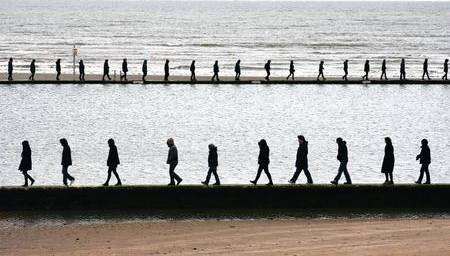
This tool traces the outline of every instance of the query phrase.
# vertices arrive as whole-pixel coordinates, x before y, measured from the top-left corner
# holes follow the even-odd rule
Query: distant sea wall
[[[88,187],[74,187],[70,188],[58,187],[36,187],[28,188],[6,187],[0,188],[0,210],[6,211],[27,210],[68,210],[141,209],[150,210],[179,209],[185,210],[208,209],[302,209],[358,209],[365,210],[390,208],[395,209],[436,210],[450,212],[450,185],[398,185],[392,186],[372,185],[334,186],[330,185],[264,186],[251,186],[231,185],[214,187],[194,186],[181,186],[177,187],[159,186]]]

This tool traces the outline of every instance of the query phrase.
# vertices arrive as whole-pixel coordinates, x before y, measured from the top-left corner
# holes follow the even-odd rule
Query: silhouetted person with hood
[[[271,64],[271,60],[268,60],[264,66],[265,72],[266,70],[266,75],[265,80],[268,81],[270,80],[270,76]]]
[[[56,76],[56,80],[58,81],[60,80],[61,70],[61,59],[57,59],[56,64],[56,69],[55,67],[57,75]]]
[[[428,80],[430,80],[428,69],[428,61],[427,57],[424,61],[423,66],[423,70],[422,79],[423,81],[426,74]]]
[[[443,68],[444,74],[442,78],[442,80],[447,80],[448,68],[448,59],[445,59],[444,63],[444,67]]]
[[[386,60],[384,59],[383,58],[381,70],[382,71],[381,75],[380,80],[384,80],[383,79],[384,76],[385,80],[389,80],[387,78],[386,71],[387,67],[386,66]]]
[[[105,79],[106,76],[109,79],[107,80],[111,80],[111,78],[109,74],[110,70],[109,64],[109,60],[107,58],[104,62],[103,70],[103,74],[102,81],[106,80]]]
[[[216,60],[213,66],[213,76],[211,80],[212,81],[214,81],[215,78],[218,83],[219,79],[219,75],[218,77],[219,69],[218,61]]]
[[[79,63],[79,80],[83,82],[84,80],[85,82],[85,68],[83,60],[80,60]]]
[[[8,81],[12,81],[13,79],[13,58],[10,58],[8,62]]]
[[[107,161],[108,171],[107,179],[103,186],[109,186],[109,182],[111,177],[112,172],[115,176],[117,180],[116,186],[120,186],[122,185],[121,180],[117,172],[117,167],[120,163],[117,148],[113,139],[109,139],[108,142],[109,148],[109,152]]]
[[[299,146],[297,152],[296,160],[295,167],[296,165],[296,170],[293,176],[288,183],[295,184],[301,171],[303,170],[307,179],[307,183],[309,184],[313,184],[313,181],[310,173],[308,169],[308,141],[306,141],[303,135],[299,135],[298,138]]]
[[[195,82],[196,81],[195,68],[195,60],[192,60],[190,67],[191,77],[190,75],[190,80],[191,82]]]
[[[342,174],[343,172],[346,179],[346,182],[343,184],[352,184],[352,182],[349,174],[347,169],[348,157],[348,152],[346,144],[346,142],[340,137],[336,139],[336,143],[338,144],[338,152],[337,159],[340,163],[337,176],[335,177],[333,181],[331,181],[332,184],[337,185]]]
[[[324,67],[324,61],[320,61],[319,68],[319,73],[317,77],[317,80],[321,79],[320,78],[321,76],[323,80],[325,80],[324,73],[323,75]]]
[[[294,62],[292,59],[290,62],[289,70],[289,74],[286,79],[289,80],[290,77],[292,77],[292,80],[295,80],[294,74],[295,72]]]
[[[385,143],[386,143],[384,151],[384,156],[381,169],[381,172],[385,174],[385,180],[384,184],[387,185],[391,184],[390,185],[394,184],[393,179],[393,172],[395,160],[394,154],[394,150],[391,139],[389,137],[385,137]]]
[[[30,68],[30,74],[31,72],[29,79],[29,80],[34,81],[35,74],[36,70],[35,64],[35,60],[34,59],[31,61]]]
[[[342,76],[343,80],[347,81],[348,80],[347,75],[348,77],[348,60],[345,60],[343,63],[344,76],[343,77]]]
[[[402,58],[400,66],[400,80],[405,80],[406,78],[406,67],[405,60],[406,59]]]
[[[364,67],[364,71],[365,73],[362,78],[364,80],[369,80],[369,76],[368,75],[370,71],[370,67],[369,60],[366,60]]]
[[[127,76],[128,70],[127,59],[125,59],[127,58],[123,59],[122,66],[122,70],[123,74],[120,77],[121,82],[122,80],[127,81]]]
[[[235,65],[235,81],[239,81],[240,80],[241,70],[241,65],[240,67],[241,60],[238,60]]]
[[[211,174],[213,174],[216,182],[212,185],[220,185],[220,182],[219,177],[217,173],[218,159],[217,148],[215,145],[211,144],[207,147],[209,147],[208,164],[209,168],[205,181],[202,181],[202,184],[208,186],[210,180]]]
[[[259,167],[255,179],[250,181],[252,184],[256,185],[260,177],[262,171],[264,170],[264,171],[267,176],[270,182],[266,185],[273,185],[273,183],[271,175],[268,168],[270,161],[269,157],[270,153],[270,150],[268,146],[266,141],[263,139],[261,140],[260,140],[258,144],[260,149],[259,153],[258,160]]]
[[[61,140],[60,138],[60,143],[63,147],[61,165],[62,165],[63,183],[66,186],[68,186],[67,180],[71,181],[69,182],[71,186],[75,180],[75,178],[71,176],[68,172],[68,167],[72,165],[71,150],[66,139],[62,138]]]
[[[146,78],[148,71],[147,60],[144,60],[142,66],[142,81],[145,82],[146,82]]]
[[[164,73],[165,73],[164,77],[164,81],[168,81],[169,77],[169,61],[170,60],[166,59],[164,67]]]
[[[424,184],[430,184],[429,163],[430,165],[431,161],[430,149],[428,145],[428,141],[426,139],[422,139],[421,144],[421,150],[420,154],[416,156],[416,160],[420,160],[421,167],[420,171],[420,175],[418,179],[415,183],[417,184],[421,184],[422,183],[423,175],[426,174],[426,180]]]
[[[169,164],[169,171],[170,181],[169,186],[175,185],[175,179],[176,181],[176,185],[178,185],[182,182],[182,178],[175,173],[175,169],[178,163],[178,152],[176,147],[172,138],[167,139],[167,145],[169,148],[168,156],[167,161],[166,163]]]
[[[30,186],[34,185],[35,180],[27,173],[32,170],[32,161],[31,154],[32,154],[30,146],[28,140],[27,142],[26,140],[22,142],[22,145],[23,149],[21,155],[21,161],[18,170],[20,170],[24,176],[25,182],[23,186],[24,187],[28,187],[28,181],[32,182],[31,183]]]

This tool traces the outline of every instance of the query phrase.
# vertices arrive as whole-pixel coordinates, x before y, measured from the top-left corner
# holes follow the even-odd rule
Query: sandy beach
[[[337,219],[300,219],[278,220],[263,219],[253,220],[187,220],[97,223],[85,224],[71,224],[59,226],[36,226],[28,228],[19,227],[0,229],[0,255],[199,255],[358,255],[450,255],[450,219],[441,218],[407,219],[403,218],[389,219]]]

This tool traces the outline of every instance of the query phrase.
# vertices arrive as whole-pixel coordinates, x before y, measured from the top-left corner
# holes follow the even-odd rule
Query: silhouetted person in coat
[[[81,81],[85,81],[85,68],[83,60],[80,60],[79,63],[79,80]]]
[[[292,77],[292,80],[295,80],[294,74],[295,72],[294,62],[292,59],[290,62],[289,70],[289,74],[286,79],[289,80],[290,77]]]
[[[175,169],[178,163],[178,152],[176,147],[172,138],[167,139],[167,145],[169,148],[168,156],[167,161],[166,163],[169,164],[169,171],[170,181],[169,186],[174,185],[175,185],[175,179],[176,181],[176,185],[178,185],[182,182],[182,178],[175,173]]]
[[[123,74],[120,77],[121,82],[122,80],[127,81],[127,76],[128,70],[127,59],[125,59],[127,58],[123,59],[122,66],[122,70]]]
[[[146,77],[148,72],[147,60],[144,60],[142,66],[142,81],[144,82],[146,81]]]
[[[264,66],[265,72],[266,70],[266,75],[265,80],[268,81],[270,80],[270,76],[271,64],[271,60],[268,60]]]
[[[406,67],[405,60],[406,59],[402,58],[400,66],[400,80],[405,80],[406,78]]]
[[[195,61],[194,59],[191,63],[190,67],[191,77],[190,75],[190,80],[191,82],[195,82],[196,81],[195,68]]]
[[[299,146],[297,152],[296,160],[295,167],[296,165],[296,170],[293,176],[288,183],[295,184],[301,171],[303,170],[307,179],[307,184],[312,184],[313,182],[311,175],[308,169],[308,141],[306,141],[303,135],[299,135],[298,138]]]
[[[444,63],[444,67],[443,68],[444,74],[442,78],[442,80],[447,80],[448,68],[448,59],[445,59]]]
[[[269,157],[270,153],[270,150],[268,146],[266,141],[263,139],[261,140],[260,140],[258,144],[260,149],[259,153],[258,160],[259,167],[255,179],[250,181],[252,184],[256,185],[260,176],[262,171],[264,170],[264,171],[267,176],[270,182],[266,185],[273,185],[273,183],[271,175],[268,168],[270,161]]]
[[[106,59],[104,62],[103,70],[103,74],[102,81],[106,80],[105,79],[105,77],[107,77],[109,81],[110,79],[111,81],[111,78],[109,74],[110,70],[109,64],[109,60]]]
[[[430,80],[428,69],[428,61],[427,57],[424,61],[423,66],[423,72],[422,79],[423,81],[426,74],[428,80]]]
[[[212,81],[214,81],[215,78],[218,83],[219,79],[219,75],[218,77],[219,72],[219,68],[218,61],[216,60],[213,66],[213,76],[211,80]]]
[[[395,160],[394,154],[394,150],[391,139],[389,137],[385,137],[385,144],[386,142],[384,153],[385,151],[381,169],[381,172],[385,174],[385,180],[384,184],[388,185],[389,183],[390,185],[394,184],[393,179],[393,172]]]
[[[320,78],[321,76],[323,80],[325,80],[324,73],[323,75],[324,67],[324,61],[320,61],[319,68],[319,73],[317,77],[317,80],[321,79]]]
[[[382,71],[381,75],[380,80],[384,80],[383,79],[384,76],[385,80],[389,80],[387,78],[386,71],[387,67],[386,66],[386,60],[384,59],[383,58],[381,70]]]
[[[208,164],[209,168],[205,181],[202,181],[202,184],[208,186],[210,180],[211,174],[213,174],[216,182],[212,185],[220,185],[220,182],[219,177],[217,173],[218,159],[217,148],[215,145],[211,144],[207,147],[209,147]]]
[[[13,79],[13,58],[10,58],[8,62],[8,81],[12,81]]]
[[[235,81],[239,81],[240,80],[241,70],[241,65],[240,67],[241,60],[238,60],[235,65]]]
[[[22,142],[22,145],[23,149],[21,155],[21,161],[18,170],[20,170],[24,176],[25,182],[23,186],[28,188],[28,181],[32,182],[30,183],[31,187],[33,185],[35,181],[27,172],[32,170],[32,168],[31,149],[29,145],[29,142],[25,140],[25,141]]]
[[[164,81],[168,81],[169,75],[169,61],[170,60],[166,59],[164,67],[164,73],[165,73],[164,77]]]
[[[342,76],[343,80],[347,81],[348,80],[347,75],[348,77],[348,60],[345,60],[343,63],[344,76],[343,77]]]
[[[31,61],[30,68],[30,73],[31,73],[29,77],[29,80],[34,81],[35,74],[36,70],[35,64],[35,60],[34,59]]]
[[[333,181],[331,181],[332,184],[337,185],[342,174],[343,172],[346,179],[346,182],[343,184],[352,184],[352,182],[349,174],[347,169],[348,157],[348,152],[346,144],[346,142],[340,137],[336,139],[336,143],[338,144],[338,152],[337,159],[340,163],[337,176],[335,177]]]
[[[424,184],[430,184],[429,163],[430,165],[431,161],[430,149],[428,145],[428,141],[426,139],[422,139],[421,144],[421,150],[420,154],[416,156],[416,160],[420,160],[421,167],[420,171],[420,175],[418,179],[415,183],[417,184],[421,184],[422,183],[423,175],[426,174],[426,180]]]
[[[117,167],[120,163],[117,148],[113,139],[109,139],[108,141],[109,149],[110,147],[107,161],[108,171],[107,179],[103,186],[109,186],[109,182],[111,177],[112,172],[115,176],[117,180],[116,186],[120,186],[122,185],[121,180],[117,172]]]
[[[57,75],[56,76],[56,80],[58,81],[60,80],[61,70],[61,59],[57,59],[56,64],[56,71]]]
[[[62,165],[63,183],[66,186],[68,186],[67,180],[71,181],[69,182],[71,186],[75,180],[75,178],[71,176],[68,172],[68,167],[72,165],[71,150],[66,139],[62,138],[61,140],[60,138],[60,143],[63,147],[61,165]]]
[[[362,78],[364,80],[369,80],[369,76],[368,75],[370,71],[370,67],[369,60],[366,60],[364,67],[364,71],[365,73]]]

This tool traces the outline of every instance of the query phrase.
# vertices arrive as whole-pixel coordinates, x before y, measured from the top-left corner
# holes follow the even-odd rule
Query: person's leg
[[[425,170],[424,164],[423,163],[420,170],[420,174],[418,180],[417,179],[416,183],[421,184],[422,182],[423,177]]]
[[[33,185],[34,181],[35,181],[28,172],[29,171],[25,171],[25,173],[23,174],[25,174],[27,179],[31,181],[31,185]]]
[[[291,179],[290,178],[290,183],[295,183],[297,180],[302,170],[301,168],[296,167],[296,169]]]
[[[170,164],[169,167],[169,173],[170,181],[169,185],[175,185],[174,176],[174,170],[176,165]]]
[[[177,164],[173,165],[172,175],[175,180],[177,181],[177,186],[182,180],[182,178],[177,174],[176,174],[174,170],[175,170],[176,165]]]
[[[349,173],[347,169],[347,163],[345,163],[344,166],[344,170],[343,170],[345,178],[346,178],[346,183],[350,184],[352,183]]]
[[[24,185],[22,186],[27,187],[28,185],[28,179],[26,171],[22,171],[22,173],[24,177]]]
[[[389,174],[389,180],[392,185],[393,183],[393,174],[391,171]]]
[[[68,186],[67,181],[67,166],[62,166],[63,182],[64,185],[67,186]]]
[[[429,170],[429,166],[430,165],[426,164],[424,170],[424,171],[426,175],[426,179],[425,184],[430,184],[430,177]]]
[[[68,173],[68,166],[66,170],[67,179],[72,182],[76,179],[73,177],[73,176]]]
[[[117,171],[117,167],[114,167],[112,171],[115,176],[117,180],[116,186],[117,185],[122,185],[122,183]]]
[[[265,173],[268,178],[269,182],[268,185],[272,185],[273,183],[271,174],[270,174],[268,165],[263,168],[263,169]]]
[[[333,181],[336,183],[338,183],[343,172],[343,163],[340,163],[340,165],[338,169],[338,172],[336,176]]]
[[[424,80],[425,72],[425,70],[422,75],[422,80]]]
[[[309,184],[313,184],[313,180],[311,175],[308,169],[309,168],[304,168],[304,172],[307,179],[307,183]]]
[[[430,79],[429,74],[427,70],[427,77],[429,81]]]
[[[210,179],[212,172],[212,167],[209,167],[206,178],[204,183],[207,185],[208,184],[209,184]]]
[[[109,185],[110,177],[111,179],[112,168],[110,167],[108,167],[107,176],[107,178],[104,184],[102,185],[107,186]]]
[[[214,167],[212,170],[212,172],[214,176],[216,183],[215,181],[215,185],[220,185],[220,181],[217,171],[217,167]]]
[[[254,180],[252,181],[251,182],[255,184],[255,186],[258,181],[260,177],[260,176],[263,168],[260,164],[257,171],[257,174]]]
[[[389,182],[389,176],[387,172],[383,173],[385,174],[385,183],[384,181],[385,184]]]

